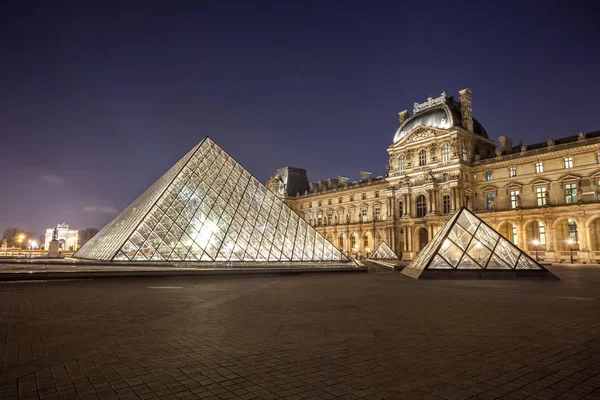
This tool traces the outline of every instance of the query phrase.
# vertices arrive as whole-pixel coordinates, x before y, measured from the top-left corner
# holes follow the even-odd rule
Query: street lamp
[[[22,233],[21,235],[18,236],[18,240],[20,249],[22,250],[22,243],[25,237]]]
[[[574,262],[573,257],[573,247],[574,241],[572,239],[568,239],[567,242],[569,246],[570,256],[570,263],[572,263]]]
[[[534,247],[535,251],[535,257],[536,261],[539,261],[538,254],[538,249],[539,241],[537,240],[533,240],[532,243]]]

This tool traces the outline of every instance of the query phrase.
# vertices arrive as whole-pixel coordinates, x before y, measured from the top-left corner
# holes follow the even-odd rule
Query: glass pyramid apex
[[[370,259],[380,259],[395,260],[399,260],[398,256],[395,254],[393,250],[389,247],[385,241],[382,241],[372,253],[369,258]]]
[[[341,252],[269,190],[212,140],[207,137],[198,144],[79,250],[74,257],[87,259],[153,262],[157,261],[230,262],[280,262],[349,261]]]
[[[447,270],[460,271],[484,271],[489,275],[496,271],[540,271],[551,275],[546,269],[467,209],[462,207],[420,252],[403,271],[404,274],[414,277],[418,277],[425,271]]]

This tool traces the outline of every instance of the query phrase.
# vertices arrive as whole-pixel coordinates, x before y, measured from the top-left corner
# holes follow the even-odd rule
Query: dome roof
[[[446,103],[425,109],[416,113],[402,124],[396,132],[393,143],[395,143],[404,137],[408,133],[418,126],[432,127],[433,128],[448,129],[454,126],[462,126],[460,109],[450,100],[450,104]],[[488,136],[484,128],[477,120],[473,118],[473,132],[487,138]]]

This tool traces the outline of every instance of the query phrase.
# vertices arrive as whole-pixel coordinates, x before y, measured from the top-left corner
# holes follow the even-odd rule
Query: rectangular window
[[[545,227],[543,223],[539,221],[538,222],[538,232],[539,242],[541,245],[545,245],[546,244],[546,240]]]
[[[544,173],[543,162],[536,162],[535,167],[535,172],[538,173]]]
[[[328,205],[331,205],[332,203],[332,199],[328,199]]]
[[[379,196],[379,191],[375,191],[375,198],[378,198]]]
[[[375,206],[374,211],[375,220],[380,220],[380,207],[376,207]]]
[[[309,202],[309,206],[307,207],[312,208],[312,202]]]
[[[322,206],[322,202],[320,199],[318,202],[318,206],[321,207]]]
[[[399,201],[399,217],[402,217],[403,215],[403,202],[401,201]]]
[[[517,191],[511,191],[510,194],[511,208],[514,209],[518,208],[520,205],[520,191],[516,190]]]
[[[366,200],[367,196],[366,193],[362,193],[362,200]]]
[[[342,203],[342,197],[339,197],[338,199],[338,203]]]
[[[492,171],[487,171],[486,174],[486,181],[492,181],[493,179],[493,175]]]
[[[495,193],[488,193],[486,197],[487,197],[487,210],[492,210],[494,209],[495,201],[495,197],[496,197]]]
[[[546,194],[547,188],[545,187],[538,187],[535,189],[536,193],[536,202],[537,206],[545,206],[546,204]]]
[[[318,217],[318,225],[321,226],[322,224],[322,218],[323,220],[322,215],[323,214],[319,214]]]
[[[463,142],[462,149],[462,155],[463,161],[467,162],[468,160],[468,154],[467,149],[465,144]]]
[[[362,222],[367,222],[367,209],[365,208],[361,210]]]
[[[565,187],[565,197],[566,203],[576,203],[578,195],[577,190],[577,184],[566,184]]]
[[[571,157],[566,157],[564,160],[564,168],[567,169],[573,168],[573,158]]]
[[[354,201],[354,195],[350,195],[350,201]]]
[[[512,241],[515,246],[519,245],[518,244],[518,240],[517,229],[516,225],[512,224]]]
[[[509,176],[512,177],[516,177],[517,173],[516,171],[516,167],[511,167],[509,170]]]
[[[448,195],[443,195],[443,210],[444,214],[449,214],[451,211],[451,207],[450,196]]]
[[[597,155],[597,163],[599,163],[600,165],[600,152],[598,152]]]

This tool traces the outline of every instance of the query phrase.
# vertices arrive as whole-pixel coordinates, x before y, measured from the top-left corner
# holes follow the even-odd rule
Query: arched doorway
[[[417,229],[416,233],[417,243],[416,249],[418,253],[419,252],[428,244],[429,240],[428,232],[427,228],[421,227]]]
[[[366,253],[370,253],[373,249],[373,240],[372,233],[369,231],[365,232],[364,232],[362,237],[361,240],[362,251],[366,254]]]
[[[589,247],[590,251],[595,252],[593,260],[600,258],[600,218],[596,218],[590,222],[589,226],[590,238]]]
[[[567,252],[571,250],[575,251],[579,249],[579,227],[576,220],[574,218],[570,218],[562,218],[554,222],[554,226],[556,233],[556,244],[557,250],[563,252]]]
[[[547,233],[546,225],[541,221],[539,220],[529,221],[525,227],[525,243],[523,247],[528,251],[531,252],[536,250],[541,251],[545,250],[547,247],[547,238],[546,231]]]
[[[344,248],[345,242],[345,236],[343,233],[339,235],[338,244],[338,249],[343,252],[346,251],[345,246]]]

